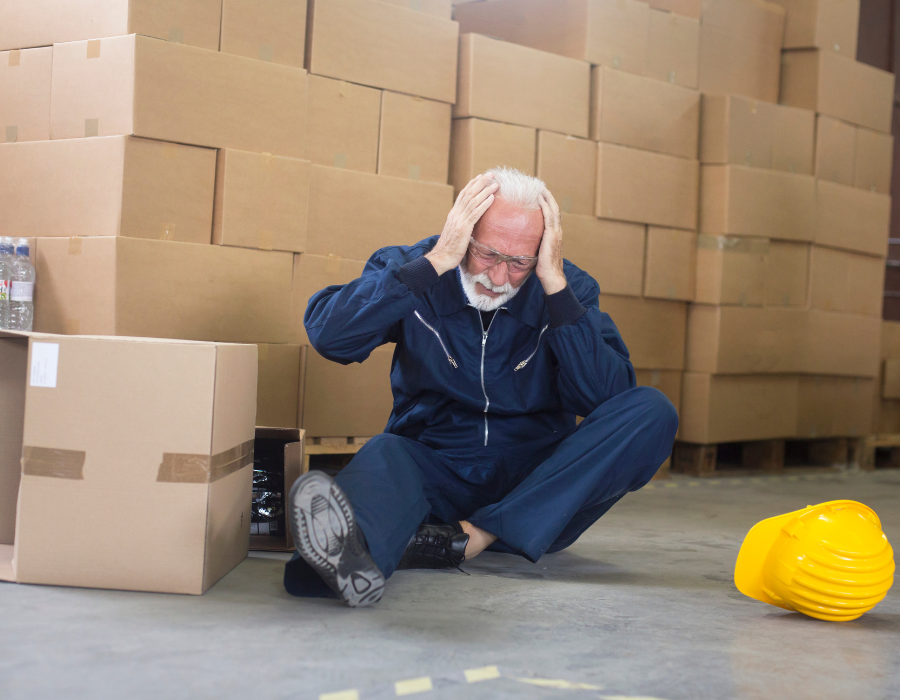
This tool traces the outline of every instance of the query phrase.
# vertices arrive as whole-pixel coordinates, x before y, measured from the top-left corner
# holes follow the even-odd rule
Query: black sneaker
[[[369,554],[355,520],[354,513],[343,491],[335,484],[330,476],[318,471],[312,471],[300,477],[292,486],[289,496],[289,522],[297,551],[335,593],[351,607],[366,606],[377,602],[382,597],[385,583],[384,577]]]
[[[397,568],[402,569],[431,569],[454,568],[459,569],[460,565],[465,559],[465,550],[470,536],[464,533],[459,522],[442,524],[421,524],[416,534],[410,541]]]

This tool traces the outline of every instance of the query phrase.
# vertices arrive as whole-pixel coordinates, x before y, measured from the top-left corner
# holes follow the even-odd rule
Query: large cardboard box
[[[309,300],[313,295],[329,286],[346,284],[360,277],[363,272],[365,262],[333,256],[323,256],[307,254],[294,255],[291,294],[290,343],[307,346],[310,342],[303,323]]]
[[[601,217],[692,230],[697,227],[697,205],[699,170],[698,161],[606,143],[598,143],[598,166],[595,214]]]
[[[694,284],[697,260],[697,234],[693,231],[647,226],[647,233],[643,296],[648,297],[674,300],[693,301],[695,294]]]
[[[452,186],[314,165],[311,169],[310,178],[307,241],[306,251],[318,255],[335,255],[365,261],[379,248],[391,245],[409,245],[429,236],[440,234],[454,200]]]
[[[857,131],[853,186],[859,188],[884,194],[891,194],[891,181],[894,147],[892,135],[885,134],[860,127]]]
[[[451,126],[451,105],[384,90],[381,103],[380,134],[378,150],[378,174],[446,184],[448,179]]]
[[[594,213],[594,201],[596,186],[597,160],[597,147],[592,141],[541,130],[537,134],[537,143],[535,175],[544,182],[556,200],[562,212],[590,215]]]
[[[846,122],[828,116],[820,113],[816,118],[815,167],[816,178],[824,179],[844,185],[853,186],[855,178],[856,144],[859,128]]]
[[[779,101],[785,104],[808,109],[881,132],[890,133],[894,90],[894,76],[890,73],[829,51],[812,49],[786,51],[782,59],[780,96]]]
[[[475,34],[462,34],[459,45],[459,80],[456,103],[453,112],[454,117],[476,117],[584,137],[588,137],[590,89],[590,65],[585,62]]]
[[[699,18],[692,18],[660,10],[650,9],[649,18],[646,76],[652,78],[694,89],[698,88],[699,74],[700,24]]]
[[[881,376],[881,397],[888,399],[900,399],[900,359],[895,358],[884,360]]]
[[[393,405],[390,377],[394,345],[374,349],[365,362],[343,365],[329,361],[311,349],[307,354],[305,390],[303,400],[303,426],[308,437],[370,437],[383,432],[390,416]]]
[[[37,275],[34,326],[37,331],[70,334],[111,335],[263,343],[286,343],[289,339],[288,316],[290,308],[292,253],[121,237],[38,238],[36,264]]]
[[[686,302],[682,302],[640,298],[602,294],[599,301],[600,310],[610,316],[616,325],[629,351],[632,364],[637,369],[682,370],[684,366]]]
[[[307,4],[306,0],[222,0],[220,51],[291,66],[304,67]]]
[[[375,0],[308,0],[309,5],[306,67],[311,73],[450,103],[455,101],[456,92],[458,24],[429,14]]]
[[[50,139],[50,94],[52,59],[52,47],[0,52],[0,129],[0,142],[6,143],[45,140]]]
[[[876,316],[880,317],[882,308],[885,269],[884,260],[879,257],[865,255],[813,245],[811,250],[809,271],[810,289],[810,308],[828,311],[835,311]]]
[[[876,380],[871,378],[816,376],[803,376],[798,379],[798,414],[797,437],[804,438],[850,437],[868,436],[873,430],[873,398],[876,394]]]
[[[1,332],[0,361],[4,389],[0,394],[0,413],[5,416],[0,454],[0,579],[25,583],[193,594],[202,594],[248,555],[257,364],[256,346],[122,338],[73,337]]]
[[[301,353],[306,350],[305,346],[286,344],[258,344],[258,379],[256,425],[280,428],[294,428],[298,427],[299,391],[301,383]]]
[[[56,44],[53,51],[51,102],[51,139],[115,135],[131,135],[202,146],[271,153],[294,157],[305,157],[306,72],[301,69],[168,42],[139,35],[130,35],[105,39]]]
[[[211,235],[213,194],[215,185],[215,150],[123,136],[0,144],[0,236],[120,236],[171,240],[209,244]]]
[[[627,296],[641,296],[645,248],[645,237],[643,225],[601,219],[591,216],[563,213],[561,219],[563,234],[563,251],[566,258],[589,274],[598,282],[602,293]]]
[[[801,360],[799,371],[810,374],[835,375],[862,377],[877,377],[879,368],[879,345],[881,329],[881,319],[873,316],[810,310],[803,339]]]
[[[378,148],[382,91],[320,76],[309,75],[307,125],[308,133],[307,150],[309,160],[313,163],[373,173],[377,172]]]
[[[635,370],[637,386],[649,386],[657,389],[663,393],[672,403],[676,410],[680,412],[682,384],[682,372],[670,370]]]
[[[717,0],[704,4],[700,35],[699,89],[704,92],[735,94],[774,103],[778,101],[779,89],[779,74],[785,18],[784,9],[772,3],[761,0]]]
[[[452,120],[450,163],[450,181],[456,194],[475,176],[497,166],[508,166],[519,170],[528,175],[535,175],[536,149],[536,129],[473,118]]]
[[[700,230],[705,233],[756,236],[789,240],[812,241],[814,236],[816,199],[815,191],[816,179],[812,176],[733,165],[702,165],[700,180]]]
[[[306,246],[307,218],[310,170],[310,161],[220,148],[217,158],[216,182],[212,242],[216,244],[268,250],[303,252]]]
[[[5,0],[0,6],[0,50],[47,46],[57,43],[77,41],[133,34],[139,34],[217,51],[219,46],[222,0],[109,0],[73,1],[47,0]]]
[[[683,380],[679,435],[686,442],[705,444],[793,437],[796,433],[798,413],[798,381],[794,375],[717,375],[705,373],[684,372]]]
[[[837,53],[855,60],[857,51],[857,38],[860,9],[860,0],[771,0],[786,9],[786,21],[783,47],[787,49],[800,48],[819,48]]]
[[[452,15],[453,4],[451,0],[382,0],[388,3],[433,15],[447,20],[451,19]]]
[[[804,174],[813,174],[815,131],[815,115],[812,111],[772,104],[749,98],[732,95],[704,94],[702,100],[700,150],[700,160],[706,164],[732,164]]]
[[[814,241],[819,244],[881,256],[886,256],[890,226],[891,196],[833,183],[826,180],[818,180],[816,187],[816,221]]]
[[[698,92],[676,85],[600,66],[593,66],[591,73],[591,120],[590,137],[595,140],[693,159],[697,159],[700,112],[700,96]]]
[[[771,307],[788,307],[803,308],[807,307],[809,263],[811,244],[785,241],[770,241],[769,249],[765,268],[765,305]]]
[[[701,235],[697,239],[697,264],[695,301],[699,303],[724,305],[763,306],[765,301],[766,264],[769,252],[770,241],[765,238]]]

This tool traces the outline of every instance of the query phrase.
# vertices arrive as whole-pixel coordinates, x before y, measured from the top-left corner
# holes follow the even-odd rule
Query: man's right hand
[[[459,265],[465,256],[470,242],[474,226],[495,199],[495,194],[499,186],[490,175],[478,175],[461,190],[453,207],[450,212],[440,237],[434,248],[424,256],[430,261],[439,275],[453,269]]]

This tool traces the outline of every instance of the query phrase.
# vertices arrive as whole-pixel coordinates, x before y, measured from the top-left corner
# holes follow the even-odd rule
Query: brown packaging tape
[[[168,40],[171,42],[184,44],[184,33],[183,29],[176,27],[172,27],[169,31]]]
[[[348,158],[346,153],[336,153],[334,157],[334,167],[339,168],[346,168],[347,166]]]
[[[164,453],[158,472],[157,482],[176,483],[212,483],[253,463],[254,440],[250,440],[238,446],[212,456],[174,453]]]
[[[8,57],[8,67],[15,67],[20,65],[21,55],[21,50],[10,50]]]
[[[408,168],[409,179],[417,181],[421,179],[421,165],[409,165]]]
[[[348,83],[345,81],[339,81],[338,88],[340,97],[344,97],[347,96],[348,88]]]
[[[17,142],[18,138],[18,129],[16,125],[7,125],[6,128],[6,143],[12,143]]]
[[[88,40],[87,43],[86,57],[89,59],[99,58],[101,54],[101,39],[95,39],[93,40]]]
[[[65,335],[80,335],[80,320],[76,319],[67,319],[65,322]]]
[[[82,238],[77,236],[69,237],[68,242],[68,255],[81,255],[82,249]]]
[[[331,254],[329,254],[326,259],[325,264],[325,269],[326,273],[331,274],[337,274],[340,272],[341,264],[341,257]]]
[[[732,252],[758,254],[767,255],[769,251],[769,239],[725,236],[716,236],[704,234],[700,234],[697,238],[697,248],[708,250],[720,250],[726,252]]]
[[[95,137],[99,135],[99,118],[94,118],[92,119],[85,119],[85,137]]]
[[[27,475],[78,480],[83,480],[83,468],[85,460],[85,452],[81,451],[27,446],[24,446],[23,451],[22,464],[23,474]]]
[[[269,344],[258,344],[258,361],[267,361],[269,354]]]
[[[175,235],[176,223],[163,223],[160,227],[160,240],[171,241],[175,239]]]
[[[270,62],[274,61],[274,56],[275,50],[273,45],[265,44],[261,44],[259,47],[259,59],[263,61]]]
[[[270,230],[260,230],[258,237],[258,248],[265,250],[272,250],[274,246],[274,233]]]

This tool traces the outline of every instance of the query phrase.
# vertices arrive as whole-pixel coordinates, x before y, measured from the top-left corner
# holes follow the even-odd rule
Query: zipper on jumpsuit
[[[458,366],[456,362],[449,352],[439,332],[434,327],[427,323],[417,310],[414,313],[418,320],[436,336],[449,362],[455,370]]]
[[[524,360],[517,365],[514,369],[515,372],[525,367],[528,363],[535,355],[539,347],[542,336],[549,326],[550,325],[545,325],[540,332],[537,343],[533,352]]]
[[[476,310],[482,330],[482,347],[480,373],[481,385],[485,399],[484,416],[485,429],[484,434],[484,446],[488,445],[488,410],[490,401],[486,391],[484,376],[485,347],[489,332],[497,315],[501,309],[506,307],[501,307],[497,309],[492,317],[487,330],[484,329],[483,322],[480,311],[476,308]]]

